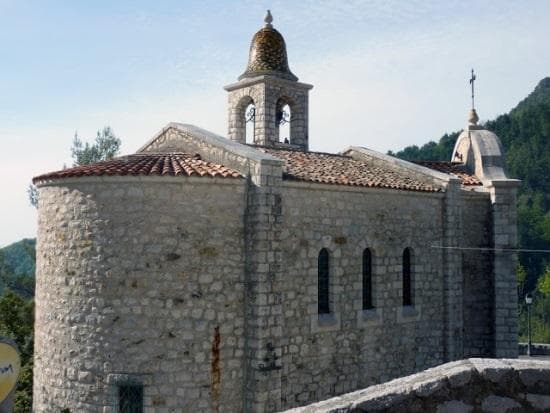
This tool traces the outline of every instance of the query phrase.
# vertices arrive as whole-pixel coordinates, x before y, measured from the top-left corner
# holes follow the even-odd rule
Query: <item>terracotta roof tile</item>
[[[284,161],[283,179],[316,182],[320,183],[367,187],[389,188],[394,189],[429,192],[441,192],[442,188],[427,182],[422,182],[408,175],[393,168],[376,165],[357,160],[347,156],[325,153],[256,147],[257,149],[274,156]]]
[[[154,176],[191,176],[204,177],[241,178],[242,174],[236,171],[220,165],[202,160],[199,156],[183,153],[138,153],[92,164],[74,167],[41,175],[33,178],[33,182],[45,180],[73,177],[96,176],[126,176],[131,175]]]
[[[464,164],[446,161],[413,161],[417,164],[441,172],[454,175],[462,180],[462,185],[467,186],[471,186],[482,185],[482,183],[477,176],[468,172]]]

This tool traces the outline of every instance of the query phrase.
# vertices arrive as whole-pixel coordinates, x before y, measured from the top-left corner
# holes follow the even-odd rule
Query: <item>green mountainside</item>
[[[25,298],[30,298],[34,296],[35,257],[36,239],[24,239],[0,249],[0,295],[7,287]]]
[[[24,239],[11,244],[1,249],[5,264],[11,272],[18,275],[25,274],[34,274],[35,270],[35,255],[36,239]]]
[[[534,134],[539,137],[548,136],[548,127],[550,120],[548,116],[550,101],[550,76],[540,81],[532,93],[507,114],[499,116],[495,120],[489,121],[484,124],[486,128],[495,132],[500,137],[508,155],[509,161],[514,158],[511,153],[516,148],[512,145],[530,145],[529,138],[526,142],[525,138]],[[389,151],[389,154],[406,160],[438,160],[445,161],[450,159],[453,148],[460,131],[447,133],[440,138],[438,142],[431,141],[421,146],[413,145],[396,152]],[[508,165],[510,174],[517,172],[513,168],[516,164]]]
[[[34,337],[33,333],[34,313],[35,257],[36,239],[24,239],[0,249],[0,336],[5,336],[13,339],[17,344],[21,353],[21,360],[22,364],[21,371],[14,400],[14,413],[30,412],[32,408],[33,364],[33,349]]]
[[[431,141],[419,147],[416,145],[408,146],[398,152],[388,151],[388,154],[409,161],[429,160],[438,161],[447,161],[449,160],[456,141],[461,131],[457,131],[449,134],[447,133],[441,137],[437,143],[435,141]]]

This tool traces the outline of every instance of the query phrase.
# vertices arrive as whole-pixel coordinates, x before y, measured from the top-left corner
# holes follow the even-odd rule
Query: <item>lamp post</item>
[[[531,312],[530,310],[533,299],[532,295],[528,292],[525,297],[525,302],[527,307],[528,315],[528,341],[527,352],[527,356],[531,356],[531,348],[532,344],[531,337]]]

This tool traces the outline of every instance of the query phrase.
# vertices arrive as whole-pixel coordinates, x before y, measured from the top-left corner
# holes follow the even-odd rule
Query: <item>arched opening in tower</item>
[[[248,144],[253,144],[254,142],[255,131],[256,109],[254,103],[250,102],[246,107],[244,112],[245,130],[245,142]]]
[[[291,142],[291,109],[289,104],[283,99],[279,99],[276,110],[276,127],[278,139],[279,143],[287,143],[287,144]]]

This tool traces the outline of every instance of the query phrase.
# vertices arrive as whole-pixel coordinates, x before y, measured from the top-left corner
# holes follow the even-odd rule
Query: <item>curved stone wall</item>
[[[144,406],[158,411],[168,411],[176,407],[185,411],[217,411],[221,405],[233,412],[242,410],[243,338],[243,282],[244,272],[243,217],[245,201],[245,183],[207,178],[155,177],[69,178],[40,186],[39,225],[38,231],[35,343],[34,412],[58,412],[66,407],[73,412],[107,412],[116,409],[118,384],[130,382],[144,384]]]

